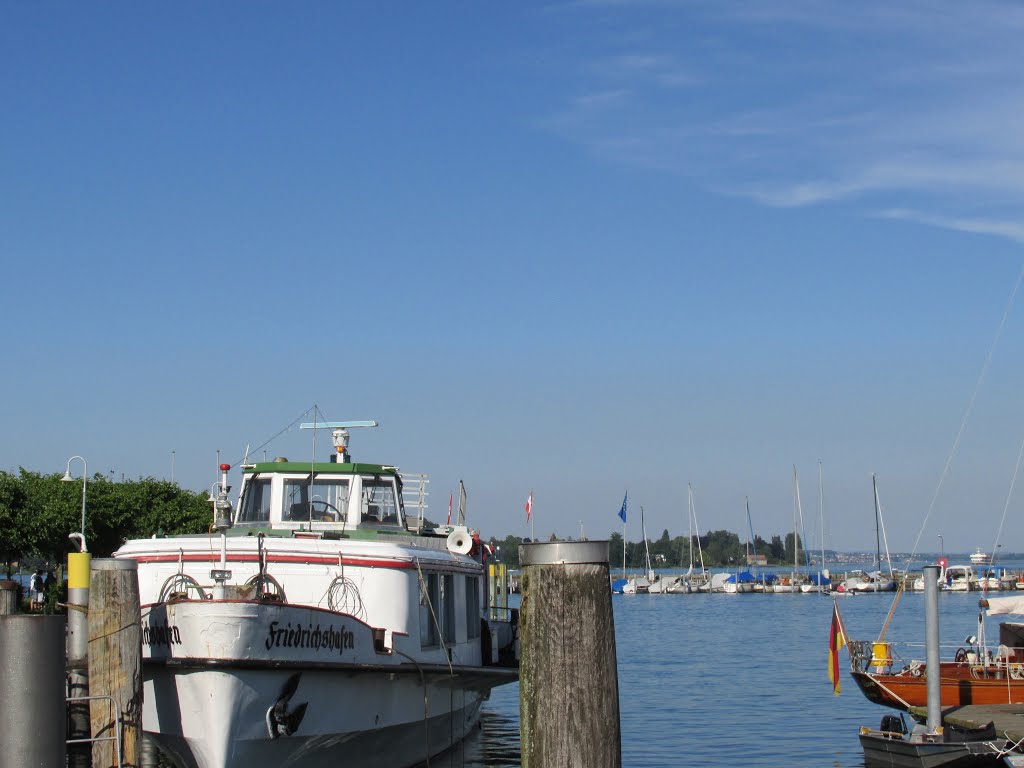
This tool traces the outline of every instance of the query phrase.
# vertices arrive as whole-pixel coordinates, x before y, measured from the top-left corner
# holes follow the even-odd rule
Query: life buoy
[[[1020,680],[1024,679],[1024,664],[1016,663],[1008,664],[1008,669],[1011,679]]]

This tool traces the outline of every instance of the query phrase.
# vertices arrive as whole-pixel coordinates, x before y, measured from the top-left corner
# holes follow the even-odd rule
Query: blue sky
[[[470,522],[489,534],[529,534],[522,507],[532,487],[539,533],[608,535],[627,487],[633,512],[643,503],[651,535],[686,531],[686,482],[693,482],[701,528],[745,530],[745,495],[759,535],[782,533],[792,525],[792,465],[800,470],[808,538],[817,542],[817,466],[823,462],[827,544],[840,550],[874,547],[871,472],[877,473],[891,547],[913,548],[998,328],[998,344],[918,548],[992,549],[1006,507],[1003,548],[1024,551],[1020,498],[1007,499],[1023,432],[1024,298],[1005,313],[1024,263],[1023,7],[1009,3],[678,2],[271,4],[6,4],[0,11],[0,185],[1,310],[6,333],[0,468],[62,471],[70,454],[85,455],[91,472],[168,477],[199,490],[215,480],[216,450],[232,462],[316,403],[330,419],[379,419],[383,427],[353,436],[353,454],[431,474],[435,518],[462,477],[469,488]],[[309,456],[308,434],[286,433],[269,452]]]

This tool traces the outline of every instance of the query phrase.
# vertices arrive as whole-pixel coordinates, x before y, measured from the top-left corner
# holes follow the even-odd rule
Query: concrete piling
[[[65,617],[61,615],[19,615],[0,616],[0,743],[0,764],[14,768],[52,768],[64,765],[66,760],[65,673],[63,664],[65,637]]]
[[[621,768],[621,745],[615,640],[610,588],[608,541],[527,543],[520,547],[522,600],[520,610],[520,716],[522,768]]]

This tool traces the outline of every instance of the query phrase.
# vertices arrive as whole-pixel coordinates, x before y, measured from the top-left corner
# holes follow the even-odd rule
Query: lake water
[[[834,697],[827,673],[828,637],[834,598],[818,594],[613,595],[617,647],[623,767],[638,768],[665,766],[762,766],[766,768],[840,768],[865,765],[857,736],[860,725],[878,727],[883,714],[895,712],[867,702],[849,675],[848,652],[841,651],[842,693]],[[518,724],[518,685],[496,688],[485,708],[481,729],[450,754],[431,761],[432,768],[517,768],[520,764]],[[977,634],[979,592],[939,594],[942,659],[950,658],[968,635]],[[876,640],[893,601],[893,592],[837,599],[850,639]],[[903,594],[885,639],[919,644],[902,655],[924,660],[924,593]],[[987,621],[990,648],[999,640],[997,617]]]

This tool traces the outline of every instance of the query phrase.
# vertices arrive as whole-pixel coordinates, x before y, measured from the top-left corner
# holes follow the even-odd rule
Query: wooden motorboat
[[[988,649],[973,636],[966,639],[965,646],[958,649],[953,660],[940,663],[941,707],[972,705],[1024,704],[1024,623],[1004,622],[999,625],[999,643],[995,650]],[[926,679],[927,665],[921,661],[899,659],[893,643],[850,641],[851,675],[866,697],[876,703],[902,710],[927,706]],[[990,598],[979,603],[990,614],[1017,613],[1024,609],[1024,601],[1020,598]],[[979,620],[979,635],[983,636],[984,624]]]

